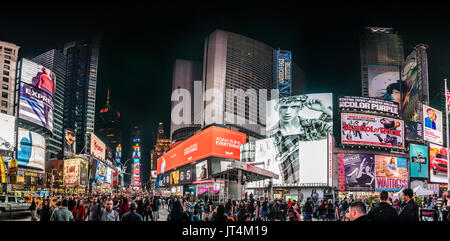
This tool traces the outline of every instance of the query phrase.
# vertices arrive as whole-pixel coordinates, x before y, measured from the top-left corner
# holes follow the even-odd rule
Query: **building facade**
[[[77,152],[84,150],[82,153],[84,153],[88,144],[87,137],[88,133],[94,132],[95,122],[95,102],[97,81],[98,65],[100,49],[100,44],[101,36],[96,35],[89,41],[75,41],[64,44],[63,53],[66,57],[67,62],[66,83],[64,111],[64,128],[76,130],[76,148]]]
[[[14,100],[15,89],[16,79],[16,72],[18,56],[19,49],[20,47],[12,43],[0,41],[0,74],[2,89],[1,88],[0,105],[0,112],[6,114],[11,115],[15,115]]]
[[[57,154],[63,150],[64,132],[63,126],[64,116],[64,102],[65,90],[66,80],[65,82],[66,74],[66,60],[64,55],[59,51],[55,49],[52,49],[33,58],[32,61],[52,70],[56,77],[55,92],[54,96],[53,125],[53,134],[47,141],[47,151],[51,153],[51,157],[56,157]]]
[[[95,132],[105,143],[108,146],[114,150],[121,142],[122,134],[120,126],[120,113],[111,106],[110,101],[110,92],[108,88],[106,104],[99,112],[96,116]]]
[[[167,138],[165,134],[164,127],[164,125],[161,121],[158,126],[158,131],[156,139],[156,143],[153,150],[151,150],[150,159],[150,177],[152,180],[151,184],[155,183],[156,179],[157,163],[157,159],[170,149],[171,144],[170,139]]]

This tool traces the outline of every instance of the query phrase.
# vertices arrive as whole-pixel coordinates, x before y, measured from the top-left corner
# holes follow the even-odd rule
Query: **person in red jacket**
[[[49,93],[53,95],[54,89],[54,76],[51,71],[50,69],[43,67],[42,71],[44,72],[39,76],[38,88],[41,89],[47,90]]]
[[[129,204],[128,199],[127,197],[123,197],[121,204],[119,206],[119,215],[121,219],[122,217],[125,213],[129,212]]]
[[[75,221],[84,221],[86,216],[86,209],[84,205],[83,204],[83,200],[81,199],[79,199],[77,204],[74,208],[72,212],[73,218],[74,216]]]

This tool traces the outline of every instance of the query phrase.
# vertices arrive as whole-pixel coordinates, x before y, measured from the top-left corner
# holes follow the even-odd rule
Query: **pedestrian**
[[[299,207],[297,203],[291,203],[291,205],[289,209],[289,215],[288,213],[289,218],[289,221],[301,221],[301,217],[299,211]]]
[[[347,210],[345,215],[348,220],[351,221],[359,222],[364,221],[371,221],[370,217],[366,215],[366,204],[365,204],[361,201],[357,201],[350,204],[348,209]]]
[[[312,217],[314,210],[314,204],[311,197],[308,197],[304,206],[304,213],[305,221],[312,221]]]
[[[98,201],[98,197],[94,196],[92,200],[92,202],[87,211],[88,222],[89,221],[99,221],[100,216],[101,206],[100,202]]]
[[[193,217],[194,213],[195,202],[193,202],[192,203],[191,198],[189,195],[186,200],[185,205],[186,210],[189,215],[189,220],[192,221],[193,221]]]
[[[246,217],[247,212],[244,201],[242,199],[239,204],[239,206],[237,210],[237,221],[244,221],[245,219],[245,215]]]
[[[380,203],[376,206],[371,209],[367,215],[369,216],[372,221],[397,221],[398,216],[396,211],[388,202],[389,198],[388,197],[388,192],[386,191],[381,191],[380,195],[379,196]]]
[[[72,214],[73,213],[68,210],[68,201],[65,199],[64,198],[61,202],[61,206],[57,207],[59,208],[53,212],[51,217],[50,220],[51,221],[73,221],[74,219]]]
[[[412,189],[403,189],[403,196],[405,203],[405,204],[399,213],[398,218],[399,221],[419,221],[418,207],[415,202],[413,198],[413,193]]]
[[[40,214],[40,219],[38,219],[42,222],[46,222],[50,221],[50,219],[52,212],[51,207],[50,207],[48,199],[45,199],[41,207]]]
[[[119,215],[118,211],[114,210],[113,209],[113,200],[109,199],[105,202],[105,207],[106,208],[102,209],[100,216],[100,221],[119,221]]]
[[[76,205],[76,200],[75,202],[74,197],[70,196],[69,195],[68,206],[68,210],[73,210],[73,209]]]
[[[127,197],[125,195],[122,199],[122,201],[120,205],[119,206],[119,217],[122,218],[122,217],[125,213],[129,212],[129,202]]]
[[[222,205],[218,205],[215,211],[215,215],[214,216],[213,221],[220,222],[227,221],[228,219],[228,218],[225,212],[225,207]],[[230,202],[231,204],[231,200],[230,198]]]
[[[35,200],[36,199],[32,198],[32,202],[29,208],[31,216],[31,221],[36,221],[37,217],[36,216],[36,212],[37,208],[36,205]]]
[[[193,222],[194,221],[202,221],[201,217],[200,219],[199,211],[198,210],[194,210]]]
[[[75,221],[84,221],[86,216],[86,209],[84,205],[83,204],[83,200],[81,199],[79,199],[76,206],[73,208],[72,212],[73,218],[74,216]]]
[[[268,214],[269,210],[269,205],[268,198],[265,198],[264,202],[262,204],[262,209],[261,207],[262,213],[262,219],[263,221],[267,221]]]
[[[154,196],[151,203],[152,217],[152,221],[158,221],[158,205],[157,201]]]
[[[183,219],[183,209],[181,204],[179,200],[175,201],[172,200],[173,204],[172,203],[172,208],[168,216],[168,221],[182,221]]]
[[[122,216],[121,221],[143,221],[143,219],[141,215],[136,212],[137,208],[138,208],[137,204],[133,201],[132,201],[129,206],[130,211],[126,213]]]

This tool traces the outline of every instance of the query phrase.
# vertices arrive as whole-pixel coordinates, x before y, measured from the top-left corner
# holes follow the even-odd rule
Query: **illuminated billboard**
[[[404,122],[401,120],[385,117],[352,113],[341,113],[341,140],[342,144],[362,145],[384,147],[405,149],[404,142]]]
[[[198,160],[211,156],[227,158],[236,160],[240,160],[240,145],[246,143],[246,134],[228,129],[214,126],[212,126],[196,134],[165,153],[157,161],[157,173],[159,174]]]
[[[410,143],[410,177],[417,178],[428,178],[429,171],[428,170],[428,159],[429,161],[428,152],[428,147],[426,146],[414,144]]]
[[[64,157],[71,157],[75,155],[76,153],[76,134],[73,130],[69,129],[65,129],[64,148]]]
[[[120,144],[118,144],[116,148],[115,158],[117,163],[121,163],[120,162],[122,154],[122,148]]]
[[[207,160],[203,160],[205,161],[200,162],[195,165],[196,171],[196,181],[204,180],[208,178],[208,164]]]
[[[291,68],[292,64],[292,55],[291,51],[279,50],[274,51],[275,56],[274,56],[277,64],[274,67],[276,68],[274,72],[276,73],[275,88],[279,90],[280,97],[286,97],[292,95],[292,88],[291,86],[292,74]]]
[[[405,89],[403,90],[402,101],[402,106],[404,114],[405,119],[416,122],[420,122],[420,97],[419,86],[418,63],[417,53],[414,49],[409,56],[408,54],[405,62],[402,67],[401,79],[404,84]]]
[[[56,79],[54,74],[51,70],[31,61],[26,59],[22,59],[20,75],[20,91],[19,114],[19,118],[26,120],[43,127],[53,132],[53,110],[54,106],[53,102],[54,98],[54,91],[56,87]]]
[[[139,144],[135,144],[133,147],[132,160],[133,158],[133,171],[132,176],[133,186],[140,186],[140,165],[141,153],[140,146]]]
[[[1,125],[0,132],[0,150],[13,151],[15,147],[16,140],[15,139],[15,117],[7,114],[0,113],[0,127]]]
[[[439,183],[447,183],[448,181],[448,170],[447,151],[445,147],[439,146],[434,144],[430,144],[429,153],[430,164],[429,168],[430,174],[430,182]]]
[[[102,162],[99,159],[97,166],[96,174],[95,179],[98,182],[105,182],[106,172],[106,165]]]
[[[423,120],[422,120],[424,124],[424,140],[427,141],[440,145],[443,145],[443,128],[442,124],[443,118],[442,112],[426,105],[423,105]]]
[[[38,168],[39,169],[44,170],[45,166],[45,160],[46,142],[43,136],[31,131],[19,127],[18,132],[18,155],[17,153],[18,159],[18,165],[28,167]]]
[[[88,176],[89,172],[89,165],[88,161],[81,159],[80,160],[80,185],[86,186],[87,185],[88,185],[89,180]]]
[[[368,87],[369,97],[381,99],[394,102],[400,105],[401,99],[401,92],[402,88],[400,82],[400,75],[398,66],[374,65],[368,65]]]
[[[68,159],[64,160],[64,168],[63,175],[64,185],[80,185],[80,160],[78,159]]]
[[[338,159],[338,191],[374,191],[376,182],[375,171],[375,156],[371,154],[358,154],[340,153],[337,155]]]
[[[375,157],[376,175],[376,191],[399,191],[403,189],[408,188],[408,176],[407,159],[403,158],[386,156],[380,156],[376,155]]]
[[[113,183],[112,182],[112,177],[113,169],[109,168],[111,167],[106,167],[106,175],[105,182],[109,184]]]
[[[333,116],[332,93],[323,93],[321,94],[311,94],[294,96],[274,99],[267,102],[266,121],[267,130],[266,131],[267,137],[294,135],[301,135],[302,139],[310,141],[323,139],[327,138],[327,134],[332,133],[333,127]]]
[[[90,133],[91,137],[90,142],[90,153],[94,156],[102,160],[105,160],[106,146],[103,141],[100,140],[94,133]]]
[[[424,138],[423,137],[424,132],[423,129],[423,124],[418,122],[413,122],[406,120],[405,121],[405,139],[409,141],[414,141],[423,142]]]
[[[338,98],[339,108],[342,111],[352,111],[377,114],[381,113],[394,116],[399,118],[399,107],[398,103],[375,98],[366,97],[350,96],[342,96]]]

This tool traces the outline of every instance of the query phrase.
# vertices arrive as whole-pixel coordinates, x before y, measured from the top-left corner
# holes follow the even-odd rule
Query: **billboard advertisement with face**
[[[400,105],[401,96],[400,75],[398,66],[374,65],[368,65],[368,75],[369,97],[381,99],[394,102]]]
[[[448,179],[448,170],[447,151],[444,147],[432,144],[430,144],[429,154],[430,164],[430,182],[439,183],[447,183]]]
[[[408,188],[408,175],[407,160],[406,158],[402,158],[386,156],[379,156],[375,156],[376,168],[376,191],[399,191],[405,188]]]
[[[196,134],[165,153],[157,161],[157,170],[158,174],[165,172],[192,162],[212,156],[220,157],[237,160],[240,160],[240,146],[246,142],[247,135],[243,133],[224,128],[212,126]]]
[[[106,170],[106,166],[103,162],[99,161],[98,162],[96,173],[95,180],[102,182],[105,182]]]
[[[93,133],[91,133],[91,134],[90,153],[94,156],[102,160],[105,160],[106,152],[106,147],[103,141],[102,141]]]
[[[364,145],[404,149],[404,122],[401,120],[385,117],[352,113],[341,113],[341,128],[342,134],[341,140],[342,144]]]
[[[426,146],[414,144],[410,143],[410,177],[415,178],[428,178],[428,172],[429,174],[428,167],[428,147]]]
[[[417,122],[413,122],[405,120],[405,139],[409,141],[414,141],[423,142],[423,133],[424,135],[423,127],[422,123]]]
[[[67,157],[71,157],[75,155],[76,153],[76,134],[73,130],[69,129],[65,129],[64,148],[64,156]]]
[[[404,64],[402,68],[401,78],[403,83],[405,83],[403,87],[404,87],[402,99],[402,107],[404,111],[404,115],[405,119],[416,122],[420,122],[420,98],[421,94],[419,88],[418,62],[417,53],[414,49],[409,56],[408,55]]]
[[[426,105],[423,105],[423,120],[422,120],[424,124],[424,140],[427,141],[440,145],[443,145],[443,130],[442,123],[443,117],[442,112]]]
[[[203,160],[205,161],[200,162],[195,165],[196,171],[196,181],[204,180],[208,178],[208,164],[207,160]]]
[[[375,156],[370,154],[354,154],[340,153],[337,155],[338,159],[338,187],[339,191],[374,191],[375,189],[376,178],[375,177]]]
[[[0,150],[13,151],[15,146],[16,141],[15,140],[15,117],[7,114],[0,113]]]
[[[64,170],[63,175],[64,185],[80,185],[80,160],[78,159],[68,159],[64,160]]]
[[[31,131],[19,127],[18,132],[18,165],[23,166],[36,168],[44,170],[45,166],[45,156],[46,144],[45,139],[43,136]]]
[[[322,94],[313,94],[293,96],[270,100],[267,104],[266,119],[266,131],[267,137],[294,135],[301,135],[301,138],[309,141],[325,139],[328,133],[332,133],[333,127],[333,116],[332,93],[324,93]]]

